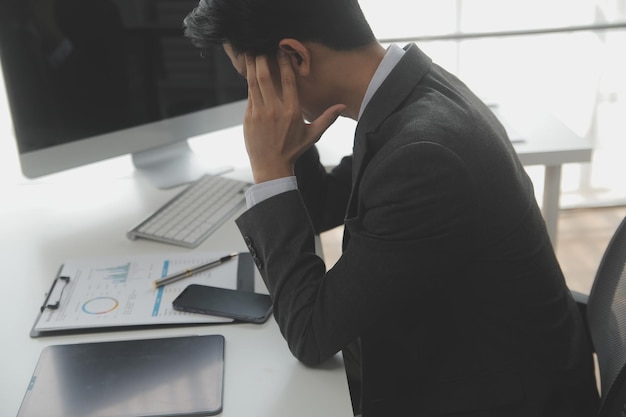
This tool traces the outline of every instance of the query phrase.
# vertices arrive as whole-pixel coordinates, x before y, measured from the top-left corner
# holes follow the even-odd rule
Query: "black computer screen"
[[[0,56],[19,152],[24,153],[170,118],[245,98],[247,91],[245,80],[236,73],[220,46],[201,58],[200,53],[183,34],[182,20],[198,4],[196,0],[1,0],[0,5]]]

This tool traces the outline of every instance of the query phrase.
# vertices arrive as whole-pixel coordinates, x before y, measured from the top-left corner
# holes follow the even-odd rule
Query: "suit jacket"
[[[503,128],[490,110],[461,82],[432,62],[413,44],[373,97],[357,126],[353,155],[344,159],[332,173],[325,172],[314,147],[300,158],[296,168],[299,190],[274,196],[247,211],[236,221],[273,297],[275,318],[294,355],[306,365],[316,365],[358,341],[361,350],[362,416],[584,416],[595,411],[597,400],[591,353],[581,319],[565,283],[534,197],[532,186]],[[343,255],[329,271],[314,250],[314,233],[345,223]]]

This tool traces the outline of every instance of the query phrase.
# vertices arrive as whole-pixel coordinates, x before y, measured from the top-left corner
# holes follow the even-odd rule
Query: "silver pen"
[[[237,253],[233,253],[211,261],[193,268],[184,270],[153,281],[154,288],[158,288],[165,285],[175,282],[182,279],[187,278],[199,273],[215,267],[237,256]]]

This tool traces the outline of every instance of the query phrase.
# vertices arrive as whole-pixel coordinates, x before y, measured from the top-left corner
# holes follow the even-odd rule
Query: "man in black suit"
[[[504,130],[491,111],[463,83],[432,62],[417,46],[383,48],[375,39],[356,0],[256,0],[203,0],[186,20],[186,33],[199,48],[221,42],[236,69],[249,81],[249,96],[243,131],[256,184],[247,195],[249,209],[236,221],[272,296],[276,320],[294,355],[306,365],[317,365],[342,350],[346,361],[355,412],[365,416],[592,416],[598,402],[590,350],[580,316],[562,277],[528,178]],[[328,174],[321,164],[314,144],[339,115],[358,120],[353,153]],[[329,271],[314,250],[314,234],[344,223],[343,255]]]

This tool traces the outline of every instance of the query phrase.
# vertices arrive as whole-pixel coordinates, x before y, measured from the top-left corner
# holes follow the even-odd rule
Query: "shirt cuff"
[[[245,194],[247,207],[250,208],[259,203],[274,196],[288,191],[297,190],[297,180],[295,176],[290,176],[256,184],[247,189]]]

